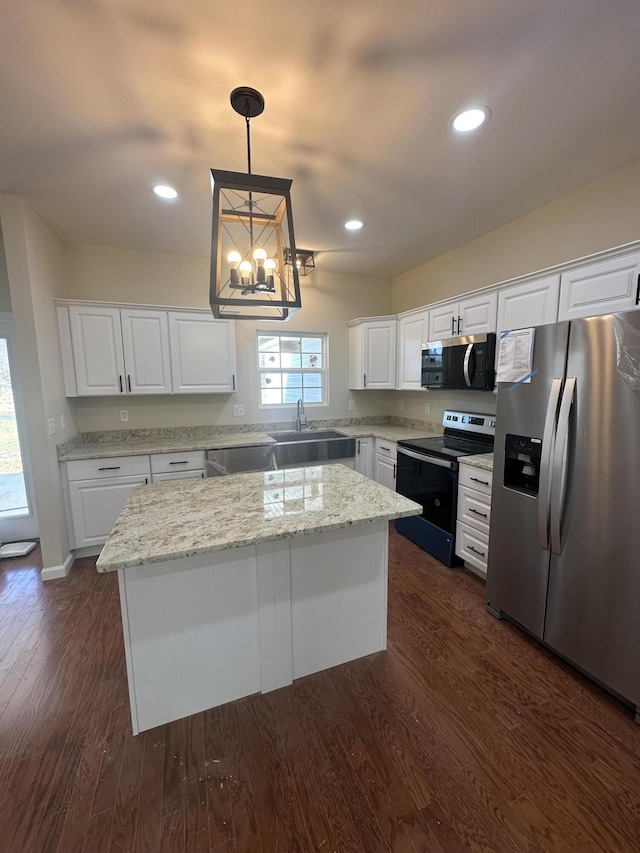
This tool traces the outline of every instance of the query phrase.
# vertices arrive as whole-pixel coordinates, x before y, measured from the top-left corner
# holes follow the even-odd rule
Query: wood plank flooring
[[[393,531],[390,541],[389,650],[296,682],[292,687],[239,701],[132,737],[116,575],[98,575],[90,558],[76,562],[68,579],[41,583],[39,553],[0,563],[0,852],[5,853],[95,853],[113,851],[252,853],[311,851],[350,853],[482,851],[488,853],[636,853],[640,850],[640,729],[626,708],[508,624],[497,622],[485,613],[483,582],[465,571],[447,569]]]

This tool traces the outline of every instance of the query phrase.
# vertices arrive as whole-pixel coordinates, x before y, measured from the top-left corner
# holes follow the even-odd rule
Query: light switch
[[[355,409],[355,403],[353,400],[349,400],[348,403],[348,410],[350,411],[354,411]]]
[[[51,436],[55,435],[56,431],[56,429],[55,418],[49,418],[47,424],[48,422],[48,432],[49,436]]]

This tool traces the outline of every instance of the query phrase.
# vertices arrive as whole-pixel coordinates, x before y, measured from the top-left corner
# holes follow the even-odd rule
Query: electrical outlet
[[[404,409],[404,402],[402,399],[399,403],[399,407],[402,412]]]
[[[430,405],[429,403],[425,403],[424,406],[424,412],[427,414],[431,413],[430,412]]]
[[[351,411],[355,411],[355,403],[353,400],[349,400],[348,403],[348,410]]]
[[[127,422],[129,419],[129,415],[128,410],[120,410],[120,418],[121,422]]]
[[[60,427],[62,431],[66,431],[66,422],[64,414],[60,414]]]
[[[55,418],[49,418],[47,424],[48,422],[48,432],[49,436],[51,436],[55,435],[56,431],[56,427]]]
[[[239,405],[233,405],[233,416],[236,417],[244,416],[245,414],[245,406],[241,404]]]

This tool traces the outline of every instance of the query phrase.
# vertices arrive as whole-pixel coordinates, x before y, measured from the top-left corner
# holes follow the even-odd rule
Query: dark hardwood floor
[[[407,851],[511,853],[638,853],[640,849],[640,731],[629,710],[510,626],[486,615],[482,581],[464,571],[447,569],[394,532],[390,541],[389,650],[302,680],[273,694],[254,696],[132,737],[131,733],[116,575],[98,575],[93,560],[78,560],[67,579],[42,584],[39,574],[39,554],[0,563],[0,849],[3,853],[128,851],[244,853],[310,851]]]

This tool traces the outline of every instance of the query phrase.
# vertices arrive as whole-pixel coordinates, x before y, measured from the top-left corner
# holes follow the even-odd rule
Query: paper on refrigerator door
[[[511,331],[505,331],[501,333],[500,340],[497,376],[497,382],[530,383],[532,375],[533,353],[535,333],[534,328]]]

